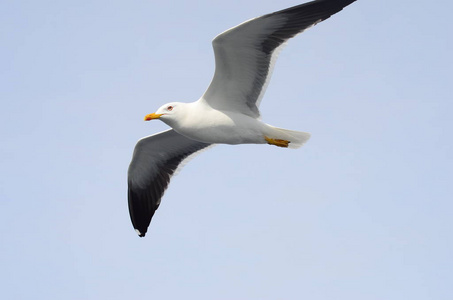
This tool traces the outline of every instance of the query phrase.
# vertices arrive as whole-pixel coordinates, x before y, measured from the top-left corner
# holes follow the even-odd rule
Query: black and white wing
[[[218,35],[213,41],[216,68],[213,80],[201,100],[207,102],[214,108],[220,110],[232,110],[247,114],[253,117],[259,117],[258,107],[269,80],[281,45],[294,36],[312,26],[328,18],[356,0],[316,0],[249,20]]]
[[[155,212],[159,206],[162,197],[169,183],[171,177],[182,161],[186,159],[191,155],[211,145],[189,139],[183,136],[171,129],[139,140],[134,150],[133,157],[128,170],[128,200],[130,217],[133,225],[140,237],[145,236],[148,227]]]

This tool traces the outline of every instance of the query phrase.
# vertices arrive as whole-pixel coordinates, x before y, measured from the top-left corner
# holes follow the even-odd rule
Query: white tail
[[[270,130],[268,134],[270,138],[286,140],[290,142],[288,147],[292,149],[296,149],[301,147],[305,142],[307,142],[310,137],[310,133],[290,130],[274,127],[270,125],[268,125]]]

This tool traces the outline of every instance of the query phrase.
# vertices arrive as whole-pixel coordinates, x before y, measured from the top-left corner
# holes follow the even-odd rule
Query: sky
[[[359,0],[336,15],[291,40],[281,53],[260,110],[264,121],[275,126],[312,133],[312,137],[302,149],[294,150],[261,145],[218,145],[196,157],[173,178],[145,238],[139,238],[132,228],[127,207],[127,169],[137,139],[167,129],[161,121],[143,122],[143,117],[169,101],[195,102],[208,87],[214,68],[211,40],[221,32],[251,18],[302,3],[295,0],[165,1],[29,1],[15,0],[0,3],[0,133],[2,140],[0,147],[0,295],[2,299],[340,299],[355,300],[452,299],[453,263],[452,211],[453,187],[452,95],[453,3],[443,0],[435,2]]]

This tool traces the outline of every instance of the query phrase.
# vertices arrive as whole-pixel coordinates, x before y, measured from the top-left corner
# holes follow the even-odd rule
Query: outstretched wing
[[[128,201],[131,220],[133,225],[140,237],[144,237],[155,211],[159,206],[161,199],[169,183],[171,177],[182,161],[186,159],[191,155],[211,145],[189,139],[183,136],[171,129],[139,140],[134,150],[133,157],[128,170]]]
[[[312,26],[328,18],[356,0],[316,0],[249,20],[218,35],[213,41],[216,68],[212,82],[203,96],[201,101],[207,101],[214,109],[239,111],[254,117],[259,117],[259,105],[268,83],[281,45],[294,36]]]

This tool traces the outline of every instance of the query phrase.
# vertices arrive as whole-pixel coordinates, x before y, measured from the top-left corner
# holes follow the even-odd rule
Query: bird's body
[[[263,122],[259,119],[240,112],[223,110],[212,109],[203,99],[190,103],[171,103],[164,105],[163,110],[170,106],[172,107],[172,111],[178,114],[177,118],[166,118],[165,114],[159,118],[181,135],[196,141],[213,144],[229,144],[233,145],[240,144],[261,144],[268,143],[264,137],[267,137],[276,139],[286,137],[281,131],[292,132],[296,136],[302,136],[298,138],[293,137],[293,139],[291,147],[298,147],[309,138],[310,134],[306,133],[286,130],[274,127]]]
[[[265,143],[263,137],[263,133],[266,128],[266,124],[252,117],[235,112],[221,111],[211,109],[195,101],[194,106],[206,108],[200,112],[194,113],[192,118],[188,118],[183,124],[175,124],[171,127],[177,132],[191,139],[206,143],[215,144],[256,144]]]
[[[287,148],[299,148],[311,137],[309,133],[278,128],[265,123],[260,119],[259,105],[270,79],[275,62],[282,45],[289,39],[318,23],[328,18],[356,0],[316,0],[250,20],[230,29],[219,35],[213,40],[216,68],[212,82],[202,97],[193,103],[174,102],[163,105],[156,112],[146,116],[145,120],[159,119],[173,128],[138,141],[128,173],[129,197],[129,209],[133,225],[140,236],[144,236],[155,210],[159,207],[161,198],[173,174],[183,160],[213,144],[268,144]]]
[[[252,117],[236,112],[214,110],[205,103],[201,101],[191,103],[183,104],[185,109],[183,118],[179,118],[175,120],[167,121],[163,118],[161,119],[177,132],[187,137],[201,142],[214,144],[219,143],[229,144],[256,143],[260,143],[259,135],[263,127],[262,123]],[[181,104],[177,103],[174,107],[175,111]]]

